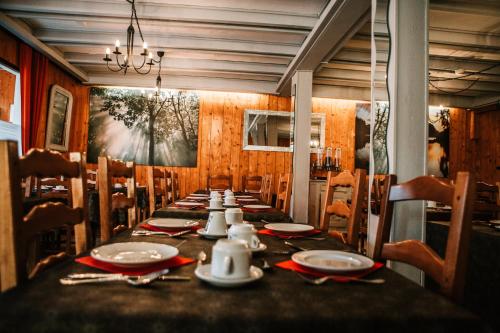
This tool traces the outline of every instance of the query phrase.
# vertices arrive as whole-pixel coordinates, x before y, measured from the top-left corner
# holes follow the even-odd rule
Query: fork
[[[131,276],[120,274],[91,273],[89,274],[70,274],[65,278],[60,278],[60,283],[64,285],[74,285],[92,283],[108,282],[117,281],[125,281],[130,284],[136,286],[148,285],[161,276],[168,273],[170,269],[165,269],[140,276]]]
[[[135,230],[132,232],[132,236],[156,236],[158,235],[172,237],[177,237],[188,233],[192,231],[190,230],[185,230],[171,234],[171,233],[160,231],[159,231],[139,230]]]
[[[385,279],[365,279],[361,278],[349,277],[334,275],[330,275],[318,278],[311,278],[304,275],[300,273],[296,272],[299,277],[300,277],[307,282],[316,285],[320,285],[331,279],[338,278],[346,279],[350,282],[357,282],[371,284],[381,284],[385,283]]]

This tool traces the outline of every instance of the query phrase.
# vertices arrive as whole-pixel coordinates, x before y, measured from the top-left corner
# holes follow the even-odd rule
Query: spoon
[[[307,282],[316,285],[320,285],[333,278],[337,277],[339,276],[333,275],[331,275],[318,278],[310,278],[300,273],[297,273],[297,275]],[[351,277],[346,277],[342,276],[342,278],[348,280],[348,281],[364,283],[371,284],[381,284],[385,283],[385,279],[366,279]]]
[[[198,262],[197,261],[197,266],[200,267],[206,259],[207,257],[206,253],[204,251],[200,251],[197,256]]]

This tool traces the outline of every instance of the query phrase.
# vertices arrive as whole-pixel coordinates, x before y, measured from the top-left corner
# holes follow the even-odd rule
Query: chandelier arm
[[[137,71],[143,68],[146,63],[146,56],[144,56],[143,59],[141,66],[137,67],[136,67],[134,62],[132,59],[132,64],[135,70]]]
[[[125,61],[123,65],[119,63],[119,61],[118,54],[115,54],[116,61],[117,65],[121,68],[119,69],[122,70],[126,68],[126,64]]]
[[[106,61],[106,63],[108,70],[112,71],[113,72],[119,72],[123,70],[123,68],[119,67],[120,68],[116,70],[111,68],[109,65],[109,61]]]
[[[143,72],[142,72],[139,70],[143,67],[142,66],[138,68],[135,68],[134,66],[135,71],[139,74],[144,75],[149,74],[151,70],[151,65],[149,65],[149,67],[147,71]]]

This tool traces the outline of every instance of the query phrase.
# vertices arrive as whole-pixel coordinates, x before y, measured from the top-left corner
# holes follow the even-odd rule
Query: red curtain
[[[46,82],[46,75],[48,64],[48,59],[43,55],[35,51],[33,52],[31,80],[31,115],[30,138],[30,147],[34,147],[36,145],[36,141],[43,105],[43,97],[47,95]]]
[[[43,98],[46,93],[46,73],[48,65],[48,59],[25,44],[21,43],[20,48],[20,53],[19,57],[20,61],[21,89],[21,106],[22,112],[21,116],[22,124],[22,139],[23,153],[26,153],[28,149],[36,145],[36,139],[40,121],[40,117],[43,107]]]
[[[31,130],[31,80],[32,58],[33,51],[31,47],[23,43],[20,43],[19,56],[19,62],[21,82],[21,117],[22,139],[22,150],[24,154],[29,149],[31,142],[30,136],[31,134],[30,128]]]

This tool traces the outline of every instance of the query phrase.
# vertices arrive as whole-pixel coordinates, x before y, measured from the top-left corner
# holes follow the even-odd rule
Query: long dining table
[[[152,217],[159,218],[174,218],[197,219],[207,219],[209,215],[210,211],[203,207],[191,209],[191,208],[179,207],[176,203],[187,200],[183,199],[170,204],[168,206],[158,209],[153,212]],[[244,216],[243,217],[245,221],[255,222],[263,220],[270,222],[289,222],[291,221],[289,216],[284,214],[279,209],[271,208],[270,209],[261,211],[244,211]],[[240,206],[257,204],[261,205],[266,204],[257,199],[254,201],[249,201],[240,205]],[[204,206],[208,206],[208,200],[199,201],[200,205]],[[208,192],[204,190],[196,190],[195,194],[203,194]],[[242,193],[234,193],[237,195],[241,195],[245,194],[248,195],[248,193],[244,192]]]
[[[135,332],[344,332],[490,332],[479,318],[443,297],[423,288],[391,270],[384,267],[370,274],[367,278],[383,278],[386,282],[380,285],[363,284],[354,282],[340,283],[331,281],[319,286],[307,284],[296,273],[274,266],[278,262],[290,259],[289,249],[282,239],[265,235],[258,235],[267,248],[265,252],[253,255],[252,265],[263,266],[263,258],[272,266],[271,270],[266,270],[262,279],[253,283],[232,289],[218,288],[201,281],[194,276],[196,263],[172,269],[172,274],[193,277],[188,281],[157,281],[145,287],[134,287],[122,281],[71,286],[60,285],[59,279],[71,273],[87,273],[100,271],[75,262],[72,258],[43,272],[34,279],[0,296],[0,332],[106,332],[110,331]],[[180,255],[195,258],[200,251],[205,251],[210,263],[211,249],[215,241],[202,238],[193,233],[177,238],[158,236],[133,237],[130,231],[116,235],[110,242],[125,242],[146,241],[177,246],[182,239],[186,241],[179,247]],[[294,239],[294,244],[311,249],[350,250],[347,246],[332,238],[322,240]],[[255,226],[260,229],[264,224],[256,221]]]

